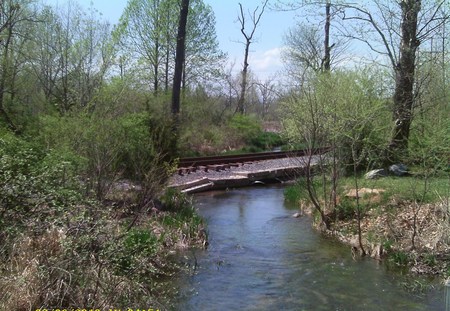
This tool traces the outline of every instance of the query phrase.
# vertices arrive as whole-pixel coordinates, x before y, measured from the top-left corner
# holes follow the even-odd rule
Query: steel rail
[[[184,168],[204,166],[213,165],[220,165],[238,163],[252,162],[259,161],[284,158],[291,157],[299,157],[308,155],[312,153],[314,155],[326,153],[330,149],[327,147],[323,147],[321,148],[317,148],[312,150],[308,149],[288,151],[284,152],[269,152],[251,153],[243,154],[227,155],[217,156],[195,157],[181,158],[179,161],[178,168]]]

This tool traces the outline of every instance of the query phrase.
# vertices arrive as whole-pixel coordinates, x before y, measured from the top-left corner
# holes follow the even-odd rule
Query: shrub
[[[256,147],[262,150],[267,150],[272,149],[275,147],[280,146],[284,144],[284,142],[282,138],[279,134],[271,132],[260,132],[256,137],[251,139],[250,142],[251,145]]]
[[[235,114],[229,121],[229,127],[234,130],[235,130],[238,135],[243,138],[246,142],[250,142],[251,140],[256,138],[262,131],[261,127],[256,118],[247,115],[239,114]]]

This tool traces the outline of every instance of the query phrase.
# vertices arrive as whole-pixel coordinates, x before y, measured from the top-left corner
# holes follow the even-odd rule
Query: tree
[[[131,51],[136,54],[136,57],[145,61],[145,66],[149,66],[149,70],[152,83],[152,90],[156,96],[159,89],[159,78],[160,66],[162,59],[162,30],[161,20],[165,14],[161,9],[161,0],[153,0],[149,1],[143,0],[131,0],[128,3],[121,21],[125,27],[121,30],[125,36],[124,44],[130,47]],[[169,30],[172,25],[165,25]]]
[[[70,3],[59,11],[47,6],[43,8],[39,16],[40,22],[34,29],[33,51],[31,55],[33,73],[44,95],[46,101],[57,109],[62,116],[75,107],[84,108],[90,105],[96,105],[93,101],[96,92],[103,85],[105,77],[112,64],[112,50],[110,42],[110,28],[108,23],[97,20],[96,12],[92,10],[88,16],[79,6]]]
[[[393,130],[388,148],[387,162],[394,162],[401,159],[407,150],[411,124],[413,120],[416,94],[417,90],[415,84],[416,60],[418,48],[430,38],[450,16],[443,9],[446,1],[434,1],[404,0],[395,2],[378,0],[374,0],[370,9],[361,5],[343,4],[342,11],[344,21],[356,21],[357,25],[351,29],[347,36],[365,43],[374,52],[387,57],[394,73],[395,87],[393,97]],[[368,33],[374,33],[379,40],[374,42]],[[369,32],[365,26],[371,27]]]
[[[152,85],[151,89],[156,96],[162,88],[166,93],[170,87],[171,78],[174,73],[177,38],[178,19],[179,1],[175,0],[131,0],[128,5],[121,19],[121,25],[116,29],[116,33],[121,37],[122,47],[122,53],[138,68],[135,73],[139,76],[142,82],[150,80]],[[190,4],[186,29],[186,38],[185,57],[183,67],[182,86],[183,90],[189,86],[206,81],[218,73],[221,67],[221,62],[225,56],[219,49],[216,35],[214,14],[210,6],[205,4],[202,0],[191,0]]]
[[[8,128],[15,132],[20,132],[20,129],[11,114],[11,107],[15,104],[17,92],[17,81],[19,72],[23,69],[25,61],[23,48],[26,43],[30,39],[27,34],[29,30],[28,26],[35,21],[34,14],[30,7],[31,1],[25,0],[6,0],[0,2],[0,118],[2,118]]]
[[[178,126],[179,121],[178,121],[180,110],[180,102],[181,86],[183,70],[183,65],[185,61],[185,52],[186,30],[187,21],[189,9],[189,0],[182,0],[180,12],[178,31],[176,48],[175,69],[173,81],[172,102],[171,110],[175,125]]]
[[[240,96],[238,100],[238,103],[236,111],[242,114],[246,113],[245,112],[245,99],[247,87],[247,78],[249,63],[248,64],[249,51],[256,29],[258,25],[265,10],[268,0],[265,0],[260,11],[258,6],[252,13],[249,12],[250,17],[251,25],[250,31],[246,31],[246,15],[244,12],[243,7],[241,3],[239,3],[240,9],[240,15],[238,16],[238,20],[241,26],[241,32],[244,37],[245,41],[244,43],[245,47],[244,52],[244,59],[242,72]]]
[[[209,5],[207,5],[201,0],[191,0],[187,25],[186,36],[186,53],[183,76],[183,89],[190,88],[194,88],[201,84],[208,84],[219,77],[223,67],[223,62],[226,56],[219,48],[219,44],[217,38],[215,24],[216,23],[214,13]]]
[[[301,2],[298,6],[290,7],[290,9],[304,9],[309,7],[314,10],[311,17],[308,16],[308,23],[303,22],[299,22],[285,34],[284,40],[287,47],[283,54],[284,59],[291,76],[302,84],[307,80],[310,75],[314,76],[318,72],[328,72],[342,61],[344,53],[347,48],[347,42],[340,36],[338,36],[338,30],[333,28],[331,23],[340,8],[330,1],[325,1]],[[325,8],[325,15],[317,16],[317,9]],[[317,23],[311,23],[310,19],[317,20]]]
[[[327,0],[326,3],[325,7],[326,17],[324,29],[324,55],[322,59],[321,66],[322,70],[328,72],[330,71],[331,67],[331,50],[333,46],[330,46],[330,38],[331,16],[331,4],[330,0]]]
[[[338,217],[339,207],[336,198],[339,177],[345,174],[356,176],[361,169],[368,167],[378,158],[380,141],[386,134],[385,118],[389,116],[383,113],[386,107],[383,98],[384,93],[375,82],[379,79],[378,74],[369,69],[357,71],[334,71],[329,74],[318,73],[310,82],[282,103],[282,119],[289,139],[292,143],[305,145],[308,152],[304,162],[305,172],[305,183],[303,187],[309,200],[320,215],[321,222],[330,230],[333,213]],[[332,150],[327,155],[316,156],[314,151],[323,146],[331,146]],[[357,202],[355,212],[360,226],[363,213],[363,207]],[[331,164],[335,157],[338,168]],[[358,188],[357,178],[354,185]]]
[[[286,2],[280,0],[279,2],[291,9],[297,9],[309,6],[325,5],[328,11],[328,6],[334,7],[337,15],[341,16],[340,31],[345,37],[362,42],[377,56],[381,56],[383,60],[387,59],[394,76],[395,87],[392,96],[392,103],[393,129],[386,155],[386,162],[393,162],[401,159],[407,150],[411,124],[414,118],[414,110],[418,84],[415,79],[417,53],[420,47],[426,46],[427,42],[440,30],[442,25],[449,19],[448,7],[445,0],[434,1],[406,0],[399,1],[375,0],[357,3],[353,1],[339,0],[333,1],[325,0],[311,1],[307,0]]]

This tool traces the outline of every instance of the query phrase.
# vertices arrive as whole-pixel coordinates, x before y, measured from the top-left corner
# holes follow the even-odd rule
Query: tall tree
[[[177,38],[176,52],[175,65],[175,69],[173,81],[172,102],[171,109],[175,125],[178,126],[178,121],[180,110],[180,102],[181,86],[183,70],[183,66],[185,59],[185,52],[186,30],[187,21],[189,9],[189,0],[182,0],[181,5]]]
[[[387,151],[386,162],[399,161],[407,150],[411,124],[413,120],[416,94],[415,84],[416,60],[419,47],[431,37],[450,16],[443,10],[446,0],[434,1],[406,0],[391,2],[393,1],[373,0],[370,9],[362,5],[346,4],[342,5],[343,21],[356,21],[357,25],[350,30],[349,37],[364,42],[372,51],[388,57],[389,61],[394,72],[395,86],[393,97],[393,130]],[[378,40],[377,42],[369,34],[374,33]],[[364,25],[369,25],[372,31],[368,31]]]
[[[128,3],[121,21],[126,26],[122,28],[124,39],[124,46],[137,56],[136,57],[144,62],[144,67],[149,74],[154,94],[157,95],[159,88],[159,70],[162,59],[162,29],[161,20],[165,15],[161,10],[161,0],[131,0]],[[164,25],[170,29],[172,25]],[[145,68],[146,65],[150,68]]]
[[[223,62],[227,56],[219,49],[219,44],[217,38],[215,26],[216,22],[214,13],[211,7],[203,2],[203,0],[191,0],[190,5],[186,34],[187,38],[186,47],[186,54],[183,77],[183,88],[194,88],[196,85],[208,83],[219,76],[217,75],[221,70]]]
[[[284,40],[287,47],[283,52],[283,57],[287,66],[289,73],[301,86],[312,76],[320,72],[328,72],[342,61],[348,47],[346,39],[339,35],[339,30],[337,26],[333,27],[332,23],[339,11],[338,0],[333,1],[329,0],[310,1],[304,0],[303,1],[287,2],[279,2],[277,8],[279,9],[300,10],[307,15],[307,22],[299,22],[285,34]],[[323,10],[324,14],[317,14]]]
[[[251,23],[250,30],[246,30],[246,20],[247,14],[244,13],[243,5],[239,2],[240,11],[240,15],[238,16],[238,20],[241,26],[241,33],[245,39],[244,43],[245,47],[244,52],[244,59],[243,64],[240,96],[238,100],[238,103],[236,111],[239,113],[244,114],[245,112],[245,100],[248,80],[247,79],[249,63],[248,62],[250,45],[251,45],[255,32],[267,5],[268,1],[269,0],[265,0],[260,11],[258,5],[253,12],[249,12],[250,19]]]
[[[19,132],[21,130],[14,120],[11,113],[11,106],[16,102],[17,88],[16,83],[19,71],[25,62],[22,56],[24,51],[22,49],[24,42],[31,40],[27,34],[29,31],[28,24],[35,21],[34,13],[30,7],[31,1],[25,0],[5,0],[0,2],[0,117],[7,127],[15,132]]]
[[[170,88],[171,78],[174,72],[177,39],[178,15],[180,4],[179,0],[131,0],[128,5],[122,18],[122,23],[118,30],[122,37],[124,54],[133,62],[135,68],[139,68],[139,74],[142,81],[151,79],[152,89],[156,95],[160,88],[167,92]],[[184,68],[182,82],[183,88],[205,81],[219,70],[224,54],[219,50],[216,35],[214,14],[210,6],[205,4],[203,0],[190,0],[189,15],[186,28],[186,46]]]
[[[330,0],[327,0],[325,6],[325,12],[326,12],[324,31],[324,54],[321,65],[322,70],[328,72],[331,70],[331,52],[332,46],[330,46],[330,38],[331,16],[331,4]]]
[[[58,109],[59,113],[63,115],[75,107],[85,107],[89,104],[93,104],[92,100],[95,96],[97,90],[102,86],[108,70],[111,66],[112,49],[110,43],[110,29],[109,24],[98,19],[95,11],[91,10],[88,15],[76,4],[68,3],[66,7],[57,9],[47,6],[43,8],[39,16],[40,22],[35,28],[33,33],[34,39],[34,50],[31,54],[33,73],[44,95],[45,101]]]

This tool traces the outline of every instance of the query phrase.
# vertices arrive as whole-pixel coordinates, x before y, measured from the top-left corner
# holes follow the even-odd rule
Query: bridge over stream
[[[177,188],[185,193],[192,193],[212,190],[250,186],[259,183],[279,183],[294,179],[304,172],[308,159],[312,158],[314,164],[320,155],[327,152],[329,148],[319,148],[312,151],[308,150],[298,150],[283,152],[270,152],[217,156],[186,158],[180,159],[179,166],[177,172],[171,179],[169,183],[169,187]]]

